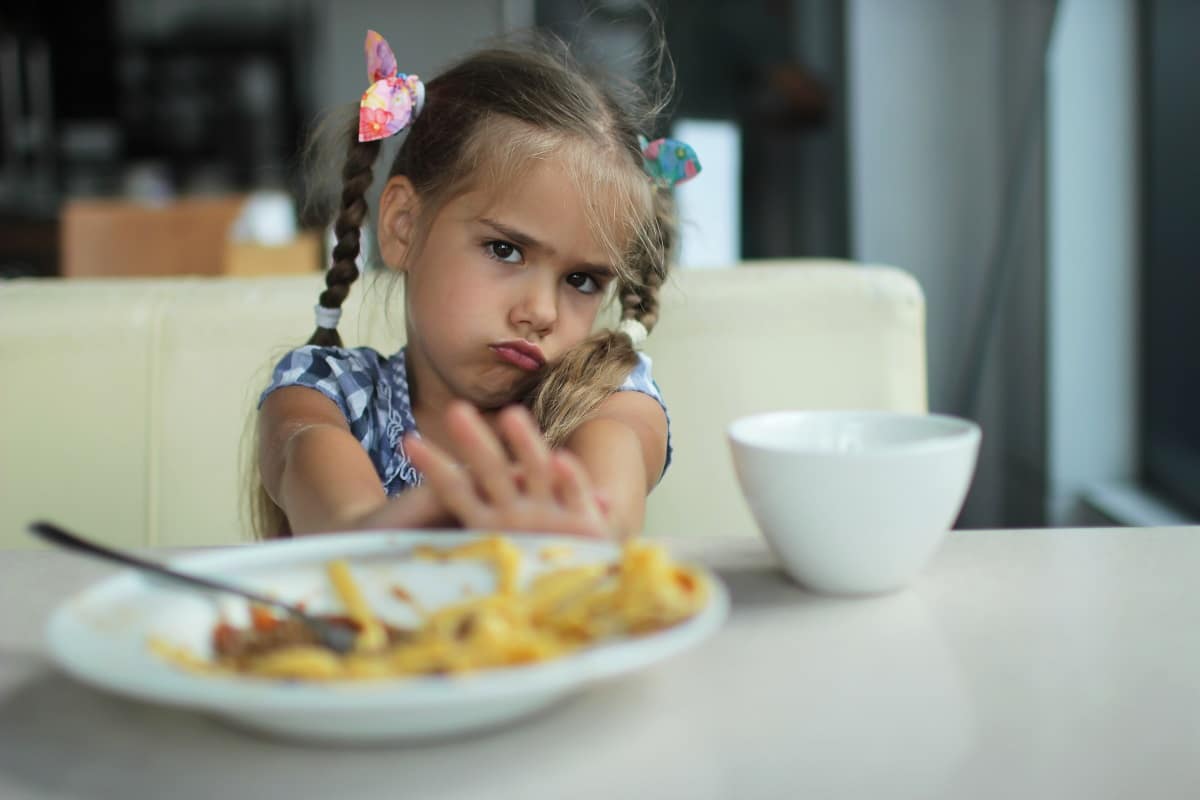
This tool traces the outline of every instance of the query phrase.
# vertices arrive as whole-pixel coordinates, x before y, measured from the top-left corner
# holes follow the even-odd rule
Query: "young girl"
[[[674,232],[668,188],[699,171],[692,153],[680,143],[642,139],[644,121],[558,51],[544,47],[487,49],[464,59],[427,84],[398,71],[393,52],[378,34],[369,31],[366,43],[370,87],[361,100],[348,142],[333,258],[317,308],[317,328],[309,343],[283,357],[259,402],[257,460],[263,490],[256,522],[266,536],[381,527],[460,527],[622,536],[641,531],[645,497],[665,471],[671,452],[666,406],[650,374],[650,360],[636,349],[654,325]],[[341,305],[358,273],[355,265],[373,167],[383,138],[407,129],[380,199],[376,229],[382,262],[405,277],[406,346],[390,358],[368,348],[344,348],[336,329]],[[599,310],[611,296],[621,303],[619,329],[592,333]]]

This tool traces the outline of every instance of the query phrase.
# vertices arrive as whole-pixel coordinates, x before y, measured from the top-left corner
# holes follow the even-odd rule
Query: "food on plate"
[[[404,587],[392,586],[392,594],[410,603],[422,616],[421,624],[404,628],[386,623],[369,607],[347,561],[328,562],[326,572],[344,613],[333,618],[357,631],[354,649],[342,655],[320,645],[311,630],[298,620],[278,617],[266,609],[253,608],[249,626],[237,627],[223,621],[214,626],[211,658],[201,658],[159,641],[150,643],[158,654],[180,667],[212,673],[314,681],[388,678],[401,676],[454,674],[547,661],[609,638],[640,635],[672,627],[696,615],[705,605],[709,590],[701,572],[672,561],[660,545],[640,540],[626,542],[617,561],[547,568],[521,586],[522,551],[504,536],[487,536],[449,547],[422,545],[414,549],[413,557],[440,562],[475,558],[491,565],[497,582],[493,593],[476,595],[427,611]]]

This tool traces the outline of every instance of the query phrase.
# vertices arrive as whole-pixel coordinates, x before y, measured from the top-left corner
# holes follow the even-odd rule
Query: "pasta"
[[[256,611],[248,629],[219,623],[213,633],[213,659],[200,659],[160,643],[151,643],[160,656],[182,667],[201,671],[307,681],[375,679],[417,675],[454,674],[547,661],[611,637],[640,635],[673,626],[695,615],[707,602],[707,584],[696,570],[674,563],[659,545],[635,540],[624,545],[618,562],[559,567],[541,573],[522,588],[519,584],[522,551],[503,536],[488,536],[450,547],[419,546],[413,556],[438,561],[477,559],[488,563],[495,572],[496,588],[492,594],[472,596],[427,612],[400,586],[391,590],[424,616],[420,626],[405,629],[387,625],[369,608],[345,560],[326,564],[327,576],[346,613],[339,619],[358,631],[353,651],[342,655],[321,646],[302,622]],[[567,554],[556,552],[556,561]]]

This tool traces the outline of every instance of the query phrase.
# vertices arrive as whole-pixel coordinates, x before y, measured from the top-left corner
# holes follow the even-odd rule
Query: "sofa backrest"
[[[0,367],[3,371],[3,412],[0,416],[0,546],[31,546],[23,527],[36,518],[50,519],[116,544],[178,546],[231,543],[248,538],[243,496],[253,407],[276,359],[308,337],[321,276],[258,278],[24,279],[0,282]],[[754,262],[727,269],[679,271],[662,291],[661,320],[645,345],[669,408],[675,453],[672,467],[648,500],[647,534],[753,534],[756,530],[735,482],[724,428],[738,415],[781,408],[880,408],[923,412],[927,405],[923,295],[913,277],[897,268],[824,261]],[[340,329],[349,345],[370,344],[390,354],[403,342],[401,285],[383,276],[354,288]]]

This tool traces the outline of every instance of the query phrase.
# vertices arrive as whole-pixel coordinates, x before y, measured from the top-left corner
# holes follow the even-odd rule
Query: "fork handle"
[[[215,591],[243,596],[255,602],[281,608],[292,613],[297,611],[287,604],[266,596],[204,577],[175,571],[157,562],[146,559],[84,539],[48,522],[40,521],[29,525],[30,531],[48,542],[137,568],[171,580]]]

